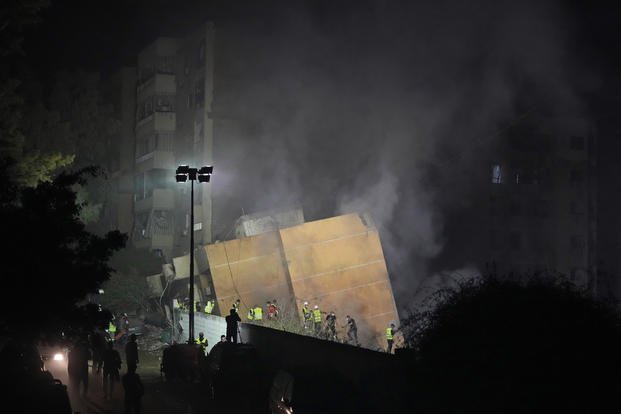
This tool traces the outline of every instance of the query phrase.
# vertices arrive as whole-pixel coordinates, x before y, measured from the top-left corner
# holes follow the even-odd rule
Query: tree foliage
[[[419,412],[433,413],[476,412],[480,413],[581,412],[605,412],[604,407],[609,406],[612,412],[621,412],[616,396],[621,389],[621,382],[618,375],[621,361],[618,350],[621,345],[620,317],[614,309],[592,299],[565,281],[537,279],[521,282],[492,278],[484,278],[463,283],[459,289],[444,292],[437,297],[435,308],[411,316],[404,321],[406,337],[416,351],[416,362],[411,373],[412,386]]]
[[[79,217],[83,205],[76,202],[75,185],[85,185],[88,176],[95,176],[98,171],[94,166],[73,172],[62,173],[50,182],[44,182],[35,187],[19,187],[6,181],[7,173],[2,174],[5,180],[2,192],[11,191],[2,200],[0,207],[0,221],[4,234],[8,235],[3,252],[2,290],[7,293],[7,300],[2,302],[0,314],[0,333],[5,334],[38,334],[48,330],[57,331],[64,322],[71,319],[79,304],[98,289],[104,281],[108,280],[113,271],[108,262],[114,251],[121,249],[125,245],[127,236],[117,231],[110,232],[101,237],[88,232]],[[16,307],[14,301],[20,304]]]

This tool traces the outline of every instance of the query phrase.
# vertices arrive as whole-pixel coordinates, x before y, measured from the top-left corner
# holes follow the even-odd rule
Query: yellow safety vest
[[[206,305],[204,309],[205,313],[210,314],[211,314],[214,307],[214,303],[210,300],[209,300]]]
[[[116,333],[116,326],[111,322],[109,323],[108,332],[113,334]]]
[[[254,320],[262,320],[262,308],[257,306],[258,307],[254,308]]]
[[[249,309],[247,315],[247,319],[249,320],[253,320],[254,318],[254,311],[253,309]]]
[[[314,309],[313,312],[314,318],[314,322],[316,323],[320,323],[321,321],[321,313],[319,309]]]
[[[393,340],[393,334],[392,327],[391,329],[390,327],[386,329],[386,336],[387,340]]]
[[[302,309],[303,315],[305,320],[306,319],[310,319],[310,316],[311,312],[309,308],[305,306]]]
[[[202,339],[198,338],[195,340],[196,344],[200,345],[202,349],[205,349],[207,345],[207,339],[205,338]]]

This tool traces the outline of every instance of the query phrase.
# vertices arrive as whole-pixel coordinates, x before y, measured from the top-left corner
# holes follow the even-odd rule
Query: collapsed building
[[[276,300],[281,310],[295,315],[300,319],[299,311],[305,301],[326,313],[334,311],[337,316],[337,328],[341,337],[345,337],[345,315],[353,316],[358,326],[358,338],[363,346],[375,349],[385,347],[385,329],[391,321],[398,322],[398,316],[378,231],[367,217],[359,214],[347,214],[264,232],[247,237],[210,244],[203,246],[208,259],[215,296],[219,310],[228,310],[236,299],[240,299],[240,313],[244,316],[250,307],[262,306],[268,301]]]
[[[360,345],[370,349],[385,349],[385,329],[393,321],[398,325],[399,318],[378,231],[369,215],[355,213],[306,222],[301,209],[292,209],[284,211],[244,215],[238,219],[234,229],[236,238],[200,246],[195,251],[195,300],[204,304],[208,298],[217,302],[213,314],[225,316],[235,301],[240,300],[239,312],[243,322],[247,322],[246,315],[250,308],[265,307],[267,301],[275,301],[279,308],[279,318],[287,317],[296,324],[302,321],[301,308],[306,301],[312,308],[317,305],[322,312],[322,321],[331,310],[337,317],[338,338],[346,338],[346,314],[351,316],[356,320]],[[168,289],[170,297],[179,299],[187,295],[189,276],[189,255],[174,258],[172,266],[165,266],[162,274],[149,277],[149,286],[161,297]],[[276,328],[295,331],[285,324],[271,325]]]

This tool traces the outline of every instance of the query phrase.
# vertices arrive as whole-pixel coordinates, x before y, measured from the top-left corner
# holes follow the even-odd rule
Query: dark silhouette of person
[[[346,315],[347,330],[348,342],[357,345],[359,345],[357,334],[357,325],[354,319],[354,318],[349,315]]]
[[[125,345],[124,352],[125,350],[125,356],[127,367],[128,373],[131,367],[134,367],[133,371],[136,371],[137,365],[139,362],[138,350],[136,340],[136,334],[131,334],[128,341]]]
[[[141,403],[144,392],[144,386],[140,377],[136,372],[136,366],[135,365],[128,367],[127,373],[123,375],[122,379],[121,379],[125,394],[124,397],[124,402],[125,414],[139,414],[141,410]]]
[[[229,315],[225,316],[226,324],[226,340],[236,344],[238,340],[237,336],[238,332],[238,323],[242,321],[238,313],[235,309],[231,309]]]
[[[99,374],[101,371],[103,363],[103,355],[107,348],[106,339],[103,333],[99,328],[92,333],[90,337],[90,345],[92,350],[92,354],[93,364],[92,369],[93,373]]]
[[[87,395],[89,384],[88,362],[91,357],[91,353],[88,344],[88,340],[83,338],[79,338],[69,352],[68,357],[68,366],[67,366],[69,381],[70,385],[74,391],[83,395]]]
[[[326,317],[326,338],[332,340],[336,341],[338,340],[337,336],[336,327],[336,316],[335,314],[332,310]]]
[[[122,362],[119,352],[114,348],[114,344],[111,340],[107,345],[107,347],[102,356],[103,362],[103,384],[104,398],[111,398],[114,390],[114,383],[120,380],[120,376],[119,372]]]

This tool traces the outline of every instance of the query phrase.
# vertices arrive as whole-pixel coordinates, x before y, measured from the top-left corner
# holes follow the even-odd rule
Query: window
[[[158,112],[170,112],[174,111],[174,106],[172,100],[170,96],[158,96],[155,100],[156,104],[154,109]]]
[[[205,48],[206,50],[205,40],[203,39],[200,44],[199,46],[197,58],[197,65],[198,67],[202,66],[205,62]]]
[[[498,197],[492,196],[490,196],[489,201],[490,212],[490,216],[494,217],[498,216],[499,210],[500,201],[499,201]]]
[[[575,253],[578,253],[583,251],[586,245],[586,243],[585,239],[583,235],[572,235],[570,239],[570,243],[571,251]]]
[[[195,103],[196,107],[201,107],[204,105],[205,95],[204,85],[205,81],[204,78],[200,78],[197,82],[195,88]]]
[[[585,138],[580,136],[572,136],[570,139],[570,148],[573,150],[580,151],[585,149]]]
[[[144,199],[145,195],[144,194],[144,174],[140,174],[135,176],[135,178],[134,183],[135,183],[134,187],[135,199],[136,201]]]
[[[574,215],[580,215],[584,214],[584,208],[583,203],[582,203],[578,201],[572,201],[570,205],[570,213]]]
[[[510,208],[509,209],[510,215],[516,217],[521,215],[521,205],[519,201],[520,200],[512,200],[510,204]]]
[[[578,185],[582,183],[583,179],[583,172],[580,170],[571,170],[569,176],[571,185]]]
[[[495,184],[501,184],[502,182],[502,170],[500,165],[493,165],[492,170],[492,183]]]
[[[551,205],[550,201],[546,200],[541,200],[537,203],[536,208],[536,213],[537,217],[542,218],[546,218],[550,217]]]
[[[148,238],[151,236],[148,227],[149,219],[149,215],[148,211],[143,213],[140,213],[135,216],[134,225],[134,239],[140,240],[141,239]]]
[[[520,250],[522,245],[522,238],[520,232],[516,231],[512,231],[509,235],[509,240],[510,248],[514,250]]]

